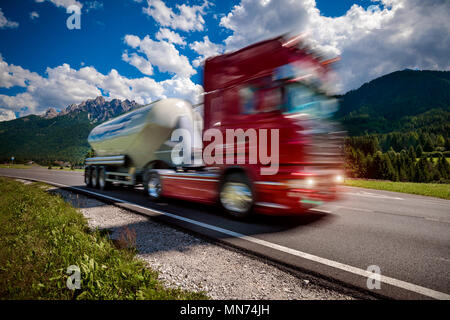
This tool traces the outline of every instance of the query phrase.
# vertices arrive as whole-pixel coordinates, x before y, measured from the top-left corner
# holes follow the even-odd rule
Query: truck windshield
[[[319,93],[308,87],[300,83],[295,82],[285,85],[284,90],[284,104],[282,108],[283,113],[287,114],[298,113],[306,114],[314,118],[329,118],[337,109],[337,104],[336,100]]]

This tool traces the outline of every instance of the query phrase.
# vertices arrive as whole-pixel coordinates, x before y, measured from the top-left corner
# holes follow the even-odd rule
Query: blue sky
[[[216,1],[193,0],[187,1],[133,0],[0,0],[0,121],[29,113],[39,113],[50,107],[61,109],[71,103],[77,103],[100,94],[110,98],[127,98],[146,103],[161,97],[179,96],[196,102],[201,91],[202,71],[201,63],[206,57],[242,47],[248,44],[286,32],[307,32],[312,45],[328,55],[339,55],[343,58],[337,70],[337,91],[342,92],[353,89],[380,75],[404,68],[435,69],[449,69],[448,60],[438,48],[438,41],[429,40],[430,35],[439,32],[425,16],[414,24],[405,17],[423,12],[424,3],[417,0],[352,1],[348,0],[250,0]],[[65,24],[69,16],[65,9],[72,4],[81,6],[81,30],[69,30]],[[437,4],[430,14],[435,20],[441,18],[439,12],[448,8],[448,1],[429,0]],[[443,16],[439,37],[448,42],[448,24]],[[431,44],[423,49],[414,30],[419,27],[422,38]],[[401,47],[387,50],[390,40]],[[366,51],[372,45],[379,53]],[[402,58],[402,48],[409,52]]]
[[[150,17],[142,12],[143,4],[132,0],[110,0],[96,1],[101,4],[98,9],[91,9],[87,12],[86,6],[95,1],[79,1],[86,7],[82,12],[81,20],[82,26],[80,30],[69,30],[66,26],[66,21],[69,16],[64,7],[58,7],[50,2],[38,3],[34,0],[1,0],[0,7],[8,19],[19,23],[19,28],[0,30],[1,41],[0,50],[4,59],[9,62],[39,73],[44,74],[46,67],[53,67],[66,63],[78,67],[83,63],[95,66],[98,71],[106,74],[112,67],[129,77],[140,77],[139,71],[121,60],[121,55],[126,46],[123,41],[125,34],[133,34],[143,37],[148,34],[156,34],[159,29],[158,24]],[[189,42],[202,40],[203,35],[207,35],[212,42],[219,43],[232,33],[228,29],[220,28],[218,20],[213,15],[226,15],[238,1],[233,1],[218,1],[208,8],[205,17],[205,30],[201,32],[179,32]],[[316,3],[323,15],[334,17],[344,14],[355,2],[366,7],[372,3],[369,1],[323,0]],[[192,61],[198,55],[186,46],[178,50]],[[166,1],[167,6],[174,7],[181,1]],[[32,11],[39,13],[39,18],[31,19],[29,15]],[[190,4],[202,4],[202,1],[189,1]],[[157,74],[154,78],[163,79],[165,75]],[[195,80],[200,81],[198,75]]]

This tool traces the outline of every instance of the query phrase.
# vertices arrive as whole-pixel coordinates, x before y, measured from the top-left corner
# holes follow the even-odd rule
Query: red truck
[[[153,200],[170,197],[211,204],[219,204],[225,212],[236,218],[244,218],[255,212],[274,215],[300,214],[325,202],[337,199],[337,187],[343,180],[343,133],[337,124],[329,119],[338,104],[329,95],[327,86],[332,79],[331,60],[323,61],[298,38],[287,39],[280,37],[248,46],[238,51],[206,59],[204,66],[204,104],[194,109],[186,101],[175,99],[163,100],[141,108],[94,128],[88,139],[98,156],[86,160],[85,180],[88,185],[103,189],[113,182],[132,185],[143,184],[146,195]],[[176,128],[182,128],[195,135],[194,122],[202,122],[199,130],[201,137],[196,138],[197,142],[189,145],[195,155],[201,154],[200,160],[180,162],[173,159],[174,151],[169,139]]]

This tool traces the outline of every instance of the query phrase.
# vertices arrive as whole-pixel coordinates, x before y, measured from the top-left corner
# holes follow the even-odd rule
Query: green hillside
[[[12,155],[19,161],[28,160],[32,160],[44,163],[51,160],[62,160],[77,163],[83,160],[86,152],[90,149],[86,139],[90,131],[95,125],[90,122],[86,113],[79,113],[75,115],[69,114],[49,119],[33,115],[6,122],[0,122],[0,161],[9,160]]]
[[[353,137],[369,133],[386,133],[396,131],[404,132],[420,130],[436,134],[446,134],[450,128],[450,71],[424,71],[404,70],[388,74],[363,85],[359,89],[351,91],[340,97],[341,102],[339,111],[335,115]]]
[[[405,70],[389,74],[365,84],[357,90],[351,91],[341,97],[340,109],[334,117],[341,122],[351,136],[346,139],[346,175],[351,177],[390,180],[396,181],[435,182],[446,183],[450,182],[450,167],[446,158],[450,157],[450,72]]]

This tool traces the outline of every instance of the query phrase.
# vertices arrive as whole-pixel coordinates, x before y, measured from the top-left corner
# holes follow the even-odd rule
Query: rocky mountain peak
[[[99,96],[94,99],[89,99],[78,104],[73,104],[69,105],[66,109],[62,111],[59,115],[75,115],[81,113],[86,113],[89,120],[93,122],[102,122],[118,115],[136,108],[140,105],[133,101],[125,100],[114,99],[107,101],[103,96]]]
[[[51,119],[58,116],[58,113],[56,109],[54,108],[50,108],[46,110],[46,112],[41,116],[46,119]]]

